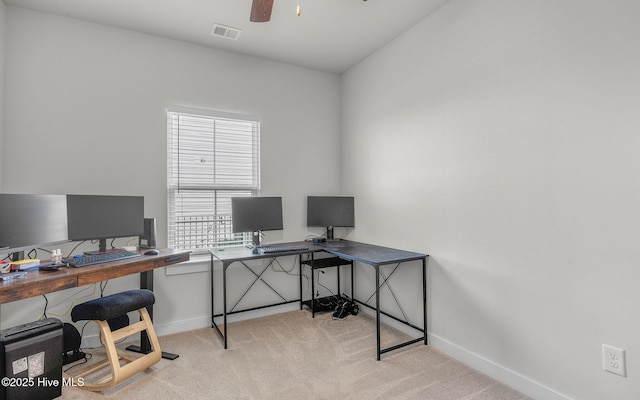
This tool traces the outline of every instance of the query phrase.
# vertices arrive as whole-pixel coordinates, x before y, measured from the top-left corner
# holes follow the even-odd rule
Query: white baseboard
[[[429,344],[451,357],[476,370],[536,400],[570,400],[570,398],[552,390],[528,378],[508,369],[494,363],[434,335],[428,334],[428,340]]]
[[[570,398],[552,390],[530,379],[496,364],[432,334],[428,334],[428,344],[441,351],[449,356],[478,371],[536,400],[570,400]],[[412,337],[418,337],[422,336],[422,332],[415,329],[385,315],[381,315],[381,322],[398,330]],[[366,307],[360,307],[360,311],[372,316],[375,318],[375,311]]]
[[[206,316],[187,320],[183,320],[162,324],[154,323],[154,328],[158,337],[210,327],[211,323],[210,317]],[[299,309],[299,302],[287,304],[232,314],[227,316],[228,323],[230,323],[257,318],[297,310]],[[93,335],[85,335],[82,339],[82,348],[93,348],[102,346],[97,333]],[[137,335],[133,335],[129,338],[124,342],[137,342]],[[216,323],[222,326],[222,317],[216,317]]]

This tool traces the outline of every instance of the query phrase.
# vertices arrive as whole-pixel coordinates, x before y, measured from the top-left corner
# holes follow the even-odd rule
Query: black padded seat
[[[119,317],[129,312],[155,304],[155,296],[150,290],[144,289],[131,290],[114,294],[86,302],[78,305],[73,308],[71,314],[72,321],[75,322],[82,320],[110,320]]]
[[[146,308],[155,303],[155,296],[150,290],[144,289],[126,291],[96,299],[77,305],[72,309],[71,316],[73,322],[84,320],[94,321],[100,329],[100,338],[107,355],[106,359],[96,363],[87,365],[84,369],[64,375],[74,379],[83,379],[82,384],[77,384],[87,390],[102,391],[118,384],[138,373],[147,369],[161,359],[161,350],[150,316]],[[116,348],[116,343],[135,333],[145,331],[152,347],[151,351],[140,357],[135,357],[131,354]],[[137,311],[140,317],[140,321],[130,326],[127,313]],[[102,373],[103,368],[108,368],[108,374]],[[100,375],[91,380],[91,375]]]

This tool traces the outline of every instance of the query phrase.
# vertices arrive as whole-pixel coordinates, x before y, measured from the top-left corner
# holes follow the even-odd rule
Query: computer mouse
[[[159,253],[160,252],[156,249],[151,249],[147,251],[143,254],[146,255],[158,255]]]

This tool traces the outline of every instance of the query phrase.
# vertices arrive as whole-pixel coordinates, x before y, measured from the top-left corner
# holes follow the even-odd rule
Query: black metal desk
[[[374,267],[376,274],[376,287],[375,291],[376,303],[377,360],[381,359],[381,354],[415,343],[423,341],[427,344],[426,279],[427,254],[424,254],[350,241],[340,241],[328,242],[324,244],[314,244],[310,242],[299,242],[286,244],[298,244],[303,243],[307,245],[308,249],[289,252],[266,254],[257,254],[246,248],[214,249],[210,250],[211,257],[212,319],[212,326],[217,332],[223,341],[225,350],[227,346],[227,305],[226,282],[226,269],[235,262],[242,262],[256,259],[273,258],[292,255],[297,255],[320,252],[325,252],[350,261],[360,262]],[[384,265],[397,264],[422,260],[423,318],[423,324],[422,328],[411,326],[422,332],[424,336],[383,349],[380,342],[380,318],[381,314],[389,315],[380,311],[380,267]],[[215,322],[214,293],[215,289],[214,281],[213,264],[216,259],[222,262],[223,268],[223,333]],[[302,302],[302,292],[299,299],[268,305],[271,306],[298,301]],[[367,303],[353,299],[364,305]],[[260,275],[254,273],[259,280]],[[399,321],[408,325],[408,322]],[[389,275],[384,283],[391,277]],[[353,292],[351,297],[355,297]]]
[[[239,247],[220,249],[212,249],[209,251],[211,255],[211,324],[223,341],[225,350],[227,348],[227,315],[229,314],[227,304],[227,270],[230,265],[237,262],[241,263],[257,277],[247,291],[261,278],[262,274],[270,266],[274,259],[285,256],[307,254],[322,251],[321,248],[309,242],[286,243],[286,245],[305,245],[309,249],[286,252],[282,252],[267,254],[254,253],[251,249],[244,247]],[[222,332],[215,321],[215,310],[214,301],[215,295],[214,272],[214,259],[221,261],[223,266],[222,270],[223,274],[222,282],[223,290],[223,309],[222,314],[224,327]],[[258,259],[272,259],[272,262],[264,268],[260,274],[257,274],[246,265],[245,261],[257,260]],[[266,307],[274,306],[301,301],[301,295],[300,299],[288,300],[283,298],[283,302],[240,311],[248,311]],[[275,292],[276,291],[264,281],[263,282]],[[277,293],[281,297],[279,293]]]
[[[375,291],[376,301],[376,309],[377,356],[377,360],[380,360],[382,354],[415,343],[422,341],[427,345],[427,323],[426,300],[426,273],[427,259],[428,255],[424,254],[367,244],[349,241],[341,241],[337,243],[328,243],[323,250],[329,253],[344,259],[370,265],[375,268],[376,280],[376,287]],[[381,348],[380,333],[380,317],[381,313],[390,316],[380,310],[380,267],[384,265],[394,264],[398,264],[418,260],[422,260],[423,318],[423,327],[419,328],[412,325],[407,322],[398,320],[424,333],[422,337],[414,339],[383,349]],[[356,299],[355,294],[351,293],[355,301],[364,305],[368,305]],[[385,279],[385,284],[390,277],[390,276]]]

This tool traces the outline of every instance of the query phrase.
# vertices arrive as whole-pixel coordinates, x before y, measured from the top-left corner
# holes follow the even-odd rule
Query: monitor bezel
[[[307,227],[355,227],[355,196],[307,196]],[[349,215],[346,223],[344,216],[338,217],[329,207],[338,205],[342,212],[346,210]],[[323,215],[318,216],[318,206],[321,206]],[[342,203],[336,204],[338,202]]]
[[[144,196],[130,195],[106,195],[84,194],[69,194],[67,197],[67,211],[69,235],[69,240],[74,241],[101,240],[140,236],[144,234]],[[117,208],[127,205],[132,212],[126,215],[133,215],[140,222],[134,227],[133,223],[127,227],[123,225],[121,229],[108,231],[98,226],[89,229],[96,229],[93,233],[89,230],[85,229],[90,221],[96,222],[104,219],[105,208],[99,208],[106,205],[111,208],[108,209],[110,217],[116,217],[122,212],[122,208]],[[79,208],[77,201],[83,201],[83,209]]]
[[[249,196],[245,197],[231,197],[232,219],[232,229],[234,233],[258,232],[284,230],[282,206],[282,197],[276,196]],[[244,213],[248,215],[240,216]]]
[[[61,244],[69,242],[66,209],[66,195],[18,194],[0,193],[0,207],[4,206],[5,200],[11,197],[10,202],[13,209],[7,215],[11,215],[12,220],[8,223],[0,220],[0,254],[14,254],[35,248]],[[2,243],[3,235],[21,234],[17,244],[11,240],[7,243]],[[48,222],[42,221],[47,216]],[[0,211],[0,215],[5,212]]]

